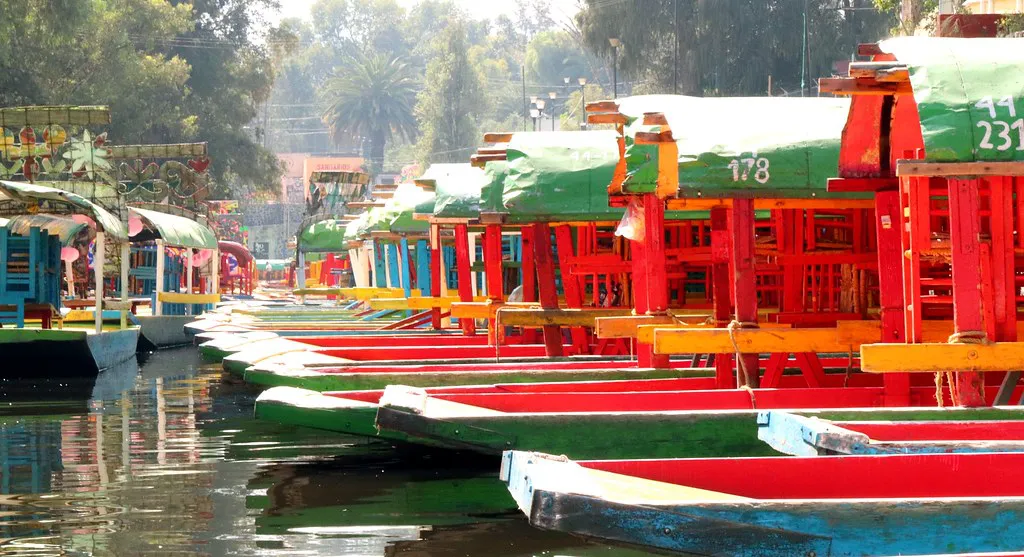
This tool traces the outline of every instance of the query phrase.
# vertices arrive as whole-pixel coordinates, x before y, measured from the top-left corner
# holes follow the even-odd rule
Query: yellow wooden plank
[[[345,289],[324,287],[325,288],[309,288],[293,289],[292,294],[298,296],[325,296],[330,295],[341,296],[345,296],[344,290],[349,290]]]
[[[628,316],[598,317],[595,321],[595,333],[598,338],[608,339],[617,338],[635,338],[637,334],[637,328],[642,325],[670,325],[677,322],[670,316],[666,315],[655,316],[641,315],[626,315]]]
[[[876,344],[866,344],[861,347],[861,369],[866,372],[877,373],[890,373],[913,372],[930,373],[945,371],[975,371],[980,372],[1016,370],[1024,369],[1024,342],[1005,342],[981,345],[975,344],[925,343],[909,344],[880,343]]]
[[[370,308],[376,310],[406,310],[410,309],[409,300],[405,298],[374,298],[367,301],[370,307]]]
[[[856,347],[862,344],[880,343],[881,339],[881,323],[877,321],[866,320],[862,321],[837,321],[837,341],[842,344],[848,344]],[[953,321],[927,321],[922,321],[922,342],[944,342],[954,332]],[[1020,332],[1024,332],[1024,327],[1019,327]]]
[[[410,309],[424,310],[427,309],[439,308],[445,310],[450,309],[451,305],[460,299],[457,297],[411,297],[408,301]]]
[[[836,330],[832,328],[779,329],[766,327],[761,329],[738,329],[734,331],[735,344],[728,328],[719,328],[659,329],[654,332],[653,344],[655,353],[662,354],[722,353],[740,352],[745,353],[844,352],[850,351],[850,346],[837,343]]]
[[[451,316],[455,318],[474,319],[494,319],[496,310],[501,307],[508,307],[527,308],[540,307],[536,302],[522,303],[497,303],[489,301],[475,301],[473,302],[453,302],[451,305]]]
[[[674,330],[683,331],[699,329],[709,330],[715,328],[714,324],[704,323],[696,323],[690,324],[682,323],[678,323],[674,326],[656,325],[637,326],[637,334],[636,338],[639,343],[646,344],[654,344],[655,331]],[[769,323],[759,323],[760,329],[791,329],[791,324]]]
[[[593,327],[597,317],[620,316],[629,315],[632,309],[552,309],[530,308],[517,308],[506,306],[499,311],[497,316],[501,325],[535,327],[550,325],[569,327],[579,326]]]
[[[220,302],[220,294],[196,294],[182,293],[162,292],[158,294],[158,300],[165,303],[201,304],[214,304]]]

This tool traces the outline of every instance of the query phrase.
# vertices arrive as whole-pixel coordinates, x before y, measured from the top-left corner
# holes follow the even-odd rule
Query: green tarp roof
[[[680,169],[679,197],[733,197],[747,194],[762,197],[861,197],[865,194],[831,194],[826,191],[827,180],[837,174],[841,135],[848,116],[850,103],[849,99],[781,97],[692,97],[668,95],[653,95],[619,99],[619,111],[633,120],[626,126],[627,144],[627,192],[653,191],[652,183],[657,163],[657,147],[653,145],[635,145],[631,138],[639,131],[661,131],[659,126],[645,126],[642,121],[643,113],[664,112],[677,144]]]
[[[371,226],[373,231],[385,231],[406,234],[425,234],[430,229],[427,222],[413,219],[413,214],[417,205],[423,203],[434,197],[434,192],[426,191],[412,182],[398,185],[392,197],[385,202],[385,206],[371,211]]]
[[[147,227],[155,231],[166,245],[173,247],[204,249],[218,249],[217,238],[211,229],[197,222],[185,217],[136,207],[130,207],[129,212],[139,217]]]
[[[622,210],[608,207],[607,187],[611,180],[618,160],[617,135],[613,130],[589,131],[518,133],[513,135],[507,147],[506,171],[502,201],[510,222],[593,220],[614,220],[620,218]]]
[[[298,238],[298,245],[301,252],[340,252],[345,251],[346,229],[350,223],[334,219],[330,219],[311,224],[301,231]]]
[[[0,219],[0,225],[19,235],[28,235],[30,229],[34,227],[44,230],[49,234],[59,236],[62,245],[68,246],[79,233],[88,228],[88,224],[77,222],[68,217],[45,214],[36,214],[32,215],[21,215],[6,219]]]
[[[457,218],[474,219],[478,218],[481,211],[481,193],[488,181],[488,177],[484,170],[473,166],[468,163],[445,165],[445,173],[435,179],[435,199],[433,215],[438,218]]]
[[[914,98],[917,103],[927,160],[944,162],[997,161],[1024,160],[1024,38],[969,38],[902,37],[884,41],[879,45],[882,50],[892,54],[908,67]]]
[[[0,181],[0,199],[8,199],[47,209],[46,201],[55,201],[69,204],[75,207],[79,212],[90,216],[112,241],[119,242],[127,241],[127,230],[125,226],[119,219],[97,204],[82,196],[59,189],[34,184],[6,181]]]

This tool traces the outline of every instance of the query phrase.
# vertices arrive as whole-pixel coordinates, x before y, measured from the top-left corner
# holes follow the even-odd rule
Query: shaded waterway
[[[646,553],[591,544],[569,536],[536,530],[526,523],[496,475],[497,461],[447,455],[399,452],[382,443],[256,421],[251,417],[255,392],[243,386],[223,384],[218,365],[203,364],[192,347],[154,353],[140,364],[107,371],[97,382],[3,382],[0,386],[0,552],[4,555],[145,555],[432,556],[642,556]]]

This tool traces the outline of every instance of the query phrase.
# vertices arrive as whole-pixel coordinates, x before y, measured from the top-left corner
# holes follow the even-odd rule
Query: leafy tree
[[[869,9],[871,0],[838,0],[834,2],[798,2],[791,0],[639,0],[627,3],[586,0],[586,6],[577,18],[583,39],[592,50],[610,61],[612,50],[607,38],[618,37],[623,43],[619,53],[620,75],[642,76],[655,81],[657,91],[696,95],[711,94],[765,94],[769,75],[778,87],[789,94],[799,94],[802,86],[811,90],[817,77],[831,74],[834,62],[850,59],[858,43],[874,41],[886,34],[892,21],[892,14]],[[807,9],[807,45],[803,45],[804,5]]]
[[[538,34],[529,42],[526,55],[526,67],[530,82],[546,85],[563,85],[563,77],[569,77],[575,85],[578,77],[585,77],[589,80],[593,80],[594,76],[591,72],[591,63],[586,52],[576,43],[567,31],[545,31]]]
[[[424,163],[465,161],[480,142],[477,121],[487,112],[486,101],[478,68],[473,65],[468,52],[465,26],[458,22],[446,27],[435,44],[436,51],[427,67],[425,89],[419,94],[416,113],[422,125],[423,135],[418,145],[420,161]]]
[[[393,0],[318,0],[310,9],[316,37],[322,44],[332,47],[340,55],[352,57],[367,56],[373,53],[383,53],[394,57],[408,54],[408,47],[398,27],[406,16],[405,11]]]
[[[368,138],[370,149],[368,161],[371,172],[379,172],[383,165],[386,143],[395,136],[411,141],[417,136],[417,125],[414,113],[417,84],[411,67],[401,59],[377,54],[360,57],[347,61],[344,67],[326,83],[322,99],[324,105],[323,118],[336,140],[347,135],[356,135]]]

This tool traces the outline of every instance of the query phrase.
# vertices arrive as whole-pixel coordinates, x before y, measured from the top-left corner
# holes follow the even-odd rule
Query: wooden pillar
[[[992,314],[994,323],[988,327],[988,332],[996,342],[1015,342],[1017,338],[1017,326],[1013,216],[1014,178],[1008,177],[993,177],[985,180],[990,192],[990,207],[991,211],[990,224],[992,291]],[[993,404],[998,405],[1010,404],[1013,391],[1019,381],[1021,371],[1008,371],[997,394]],[[1018,198],[1018,205],[1024,204],[1024,200]]]
[[[442,294],[442,285],[444,280],[442,277],[442,264],[443,260],[439,225],[431,223],[429,231],[430,253],[430,274],[431,278],[430,287],[430,295],[438,299]],[[431,324],[434,329],[438,330],[442,328],[441,315],[441,308],[432,308],[431,313]]]
[[[551,231],[548,223],[537,223],[532,225],[534,230],[534,263],[536,267],[539,292],[539,300],[543,309],[558,309],[558,300],[552,256]],[[563,357],[562,337],[560,327],[556,325],[548,325],[543,327],[543,334],[547,357]]]
[[[733,200],[732,211],[732,250],[734,275],[733,280],[733,296],[735,303],[735,320],[740,327],[756,327],[758,315],[757,308],[756,278],[754,265],[755,251],[753,198],[738,198]],[[744,385],[751,388],[758,388],[760,383],[759,354],[739,354],[737,371]]]
[[[522,298],[523,302],[534,302],[538,301],[536,284],[537,276],[534,254],[534,226],[523,226],[521,230],[521,244],[520,248],[521,258]],[[528,344],[535,344],[538,340],[537,330],[530,328],[523,330],[523,341]]]
[[[875,202],[880,314],[881,330],[881,343],[902,343],[906,341],[906,331],[902,268],[904,258],[901,242],[900,194],[898,190],[878,191],[875,196]],[[883,403],[887,406],[910,406],[910,375],[905,373],[883,375]]]
[[[392,241],[385,243],[386,257],[385,265],[388,278],[388,288],[401,288],[399,249],[397,244]]]
[[[472,270],[477,260],[477,252],[476,248],[477,242],[477,233],[467,233],[467,241],[469,258],[470,278],[471,291],[474,298],[478,295],[478,284],[476,272]]]
[[[503,259],[502,240],[502,231],[500,225],[487,225],[484,234],[484,258],[487,289],[487,295],[489,299],[500,302],[504,300],[503,285],[503,276],[502,263]]]
[[[105,232],[98,230],[95,237],[94,269],[95,277],[95,306],[94,310],[95,328],[96,333],[102,333],[103,318],[102,315],[104,286],[103,275],[105,260]]]
[[[216,294],[220,294],[220,262],[221,254],[219,249],[214,249],[211,261],[211,277],[212,289],[211,293]]]
[[[121,301],[126,303],[128,301],[129,287],[129,275],[130,245],[126,239],[121,245],[120,275],[121,289]],[[120,327],[122,330],[127,328],[127,309],[120,309]]]
[[[155,243],[155,266],[156,270],[154,299],[153,302],[154,304],[153,313],[158,316],[163,314],[163,305],[160,299],[160,293],[162,293],[164,288],[165,256],[164,241],[158,238]]]
[[[575,255],[572,238],[572,230],[570,225],[560,225],[555,228],[556,243],[558,254],[558,262],[567,308],[581,309],[583,305],[582,289],[578,277],[572,275],[570,267],[570,259]],[[589,353],[589,337],[584,327],[572,327],[570,331],[575,352],[580,354]]]
[[[712,267],[713,315],[716,327],[723,328],[728,326],[732,307],[730,293],[731,285],[729,269],[731,255],[728,216],[728,209],[724,207],[713,207],[711,211],[711,251]],[[736,377],[733,371],[733,354],[722,353],[715,355],[715,366],[716,388],[726,389],[737,388]]]
[[[647,298],[646,315],[666,315],[669,303],[669,297],[665,250],[664,204],[654,193],[642,195],[642,199],[644,218],[644,247],[645,285],[644,292]],[[647,353],[642,355],[649,360],[642,367],[669,368],[669,355],[654,355],[652,345],[640,346],[639,350]]]
[[[502,256],[501,229],[500,225],[488,225],[485,229],[483,238],[484,246],[484,260],[487,298],[493,302],[500,303],[504,301],[502,279]],[[490,345],[496,345],[500,343],[502,337],[494,319],[488,319],[488,341]]]
[[[415,246],[416,286],[420,291],[420,296],[432,296],[432,287],[431,256],[428,241],[424,239],[417,239]]]
[[[981,277],[980,208],[979,179],[948,179],[950,218],[950,234],[955,332],[959,335],[975,336],[984,334],[982,315]],[[976,372],[957,372],[956,389],[960,405],[968,407],[985,406],[982,376]]]
[[[458,289],[460,301],[465,302],[473,302],[472,275],[469,250],[469,242],[468,225],[458,223],[455,227],[455,242]],[[460,325],[464,334],[471,335],[475,334],[475,322],[471,319],[459,319]]]
[[[302,289],[306,289],[305,260],[304,252],[301,249],[297,249],[296,274],[296,288]],[[306,298],[304,294],[300,296],[300,303],[304,304]]]
[[[186,269],[186,285],[185,294],[192,294],[193,290],[194,268],[193,263],[195,255],[195,250],[192,248],[187,248]],[[185,303],[185,315],[192,315],[193,304],[189,303]]]
[[[411,266],[408,242],[407,237],[400,237],[399,249],[401,272],[401,283],[406,299],[412,296],[411,273]]]
[[[373,244],[373,276],[374,286],[378,288],[387,288],[387,281],[386,256],[384,247],[380,241],[374,239]]]

